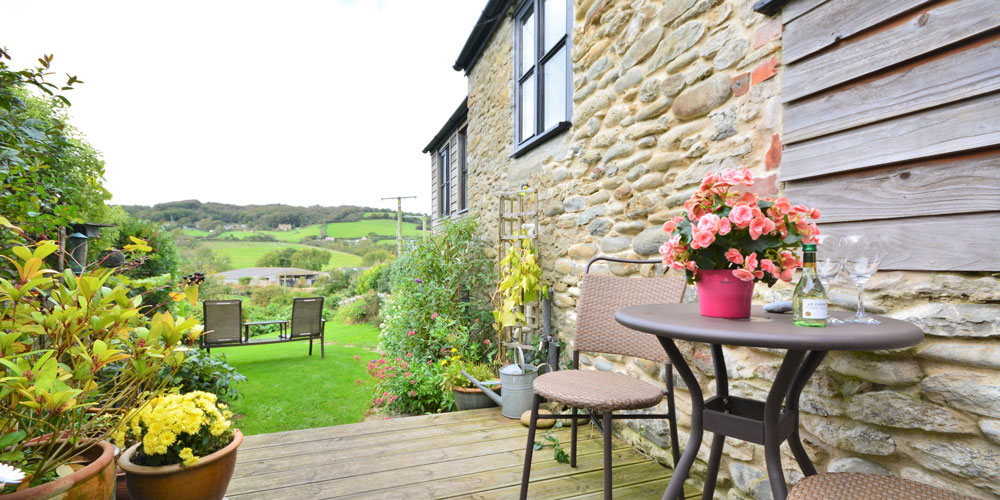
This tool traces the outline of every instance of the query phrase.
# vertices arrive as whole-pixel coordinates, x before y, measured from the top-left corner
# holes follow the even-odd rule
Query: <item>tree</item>
[[[331,257],[331,253],[327,251],[318,249],[303,249],[294,253],[291,260],[291,266],[312,270],[321,270],[329,261]]]
[[[292,267],[292,256],[296,253],[296,249],[293,247],[287,247],[279,250],[274,250],[266,253],[259,258],[255,264],[259,267]]]
[[[111,197],[103,186],[104,164],[99,152],[84,140],[81,133],[66,123],[69,100],[58,92],[71,90],[74,84],[83,83],[72,75],[62,87],[47,81],[52,57],[48,55],[40,58],[38,67],[19,71],[11,70],[5,61],[11,59],[5,49],[0,49],[0,143],[4,146],[0,156],[0,212],[13,221],[20,222],[27,231],[54,239],[56,231],[70,222],[105,220],[107,208],[103,202]]]
[[[362,266],[372,266],[379,263],[391,260],[393,258],[393,254],[383,249],[376,249],[367,253],[362,256]]]

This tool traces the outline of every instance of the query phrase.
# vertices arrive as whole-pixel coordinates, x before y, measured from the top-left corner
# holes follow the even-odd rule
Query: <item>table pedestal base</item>
[[[779,445],[787,440],[801,470],[807,476],[816,474],[815,468],[803,448],[798,431],[798,402],[802,389],[826,355],[826,351],[787,351],[767,398],[764,402],[729,395],[728,378],[721,345],[711,344],[716,382],[716,395],[705,401],[697,380],[671,338],[659,337],[660,342],[689,390],[692,401],[691,435],[684,452],[675,466],[674,474],[663,496],[664,500],[678,498],[699,449],[705,429],[714,433],[705,481],[703,500],[710,500],[713,495],[726,436],[764,445],[768,477],[775,500],[784,500],[788,495],[781,464]]]

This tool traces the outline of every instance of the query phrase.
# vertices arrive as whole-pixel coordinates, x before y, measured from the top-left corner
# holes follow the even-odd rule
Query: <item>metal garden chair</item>
[[[200,337],[200,346],[210,354],[210,348],[215,347],[242,345],[247,341],[243,335],[243,328],[241,304],[241,300],[207,300],[203,302],[204,322],[204,332]]]
[[[637,264],[656,264],[660,260],[630,260],[599,256],[588,262],[577,309],[578,314],[573,357],[573,369],[550,372],[539,376],[534,382],[534,393],[520,494],[521,500],[526,500],[537,420],[541,418],[566,419],[566,415],[540,415],[538,409],[542,398],[572,406],[570,466],[576,468],[577,420],[592,418],[591,412],[601,412],[601,421],[594,420],[603,435],[604,481],[604,498],[612,499],[611,457],[612,419],[668,419],[674,464],[678,461],[676,415],[674,403],[672,368],[665,352],[655,336],[634,331],[618,324],[614,318],[615,311],[624,307],[643,304],[681,302],[687,281],[682,277],[644,278],[640,279],[592,275],[588,272],[595,261],[607,261]],[[580,351],[632,356],[665,364],[665,391],[653,384],[619,373],[579,369]],[[613,414],[614,411],[652,408],[661,402],[666,396],[668,414]],[[587,415],[580,415],[578,409],[586,409]]]
[[[287,340],[309,340],[309,355],[311,356],[313,348],[313,339],[320,340],[321,358],[325,358],[325,352],[324,341],[326,320],[322,318],[323,303],[324,297],[309,297],[293,299],[293,306],[290,331]]]

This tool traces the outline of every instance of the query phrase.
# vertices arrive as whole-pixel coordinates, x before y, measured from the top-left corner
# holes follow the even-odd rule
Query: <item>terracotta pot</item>
[[[93,461],[81,469],[69,475],[47,483],[24,490],[1,496],[4,500],[43,500],[48,499],[71,500],[82,500],[107,499],[111,497],[115,486],[114,446],[105,441],[99,441],[96,446],[86,451],[82,455]]]
[[[490,398],[480,389],[475,387],[471,388],[453,387],[453,393],[458,411],[495,407],[499,405]],[[499,385],[494,388],[495,392],[500,393],[501,389]]]
[[[243,442],[243,435],[239,430],[235,430],[232,443],[209,455],[200,458],[197,463],[191,466],[172,465],[158,466],[144,466],[133,464],[130,459],[141,443],[134,445],[126,450],[119,460],[119,466],[126,472],[128,492],[133,500],[221,500],[224,496],[235,466],[238,446]]]
[[[735,277],[730,269],[714,270],[706,270],[698,269],[696,280],[699,302],[701,316],[711,317],[737,319],[749,318],[754,285],[754,281],[744,281]]]

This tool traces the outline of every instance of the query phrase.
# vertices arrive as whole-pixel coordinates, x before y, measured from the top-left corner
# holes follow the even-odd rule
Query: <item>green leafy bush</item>
[[[389,263],[382,263],[369,268],[360,274],[356,276],[354,284],[354,290],[356,294],[363,294],[369,291],[383,292],[384,293],[390,291],[386,289],[380,289],[380,283],[384,286],[388,286],[382,278],[389,270]]]
[[[162,369],[161,377],[169,379],[168,386],[173,387],[178,387],[182,393],[197,391],[203,391],[216,394],[220,402],[230,402],[239,398],[239,392],[234,383],[246,381],[246,377],[242,375],[232,366],[227,363],[223,353],[212,357],[200,350],[189,351],[184,361],[173,375],[167,368]]]
[[[349,324],[370,323],[377,324],[381,305],[381,298],[376,294],[374,290],[371,290],[361,296],[361,298],[352,302],[339,306],[335,318],[338,321]]]

